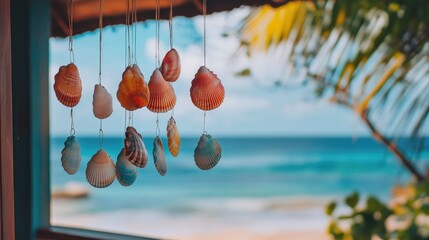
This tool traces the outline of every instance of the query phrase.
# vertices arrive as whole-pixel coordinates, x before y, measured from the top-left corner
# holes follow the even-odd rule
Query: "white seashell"
[[[164,176],[166,174],[167,170],[166,159],[162,142],[162,141],[158,136],[154,139],[153,148],[153,156],[155,165],[158,172],[161,176]]]
[[[110,93],[105,89],[105,87],[99,84],[96,84],[94,89],[93,100],[93,112],[96,118],[100,119],[104,119],[109,117],[112,113],[113,112],[112,103],[112,97]]]
[[[64,169],[69,175],[71,175],[75,174],[78,170],[80,166],[81,162],[81,150],[78,142],[76,137],[74,136],[69,136],[65,142],[64,144],[65,146],[62,152],[61,162]]]
[[[126,159],[124,152],[124,147],[119,154],[117,158],[116,167],[116,172],[117,178],[119,182],[122,186],[129,186],[133,184],[137,177],[137,167],[135,166]]]
[[[112,160],[106,152],[101,148],[96,154],[92,156],[91,160],[88,162],[86,170],[86,176],[88,183],[94,187],[99,188],[104,188],[112,184],[116,177],[116,170],[115,165]]]
[[[203,134],[200,138],[200,139],[196,148],[194,152],[194,156],[196,164],[200,169],[204,170],[208,170],[216,166],[220,159],[222,154],[222,150],[220,145],[216,139],[207,134]]]

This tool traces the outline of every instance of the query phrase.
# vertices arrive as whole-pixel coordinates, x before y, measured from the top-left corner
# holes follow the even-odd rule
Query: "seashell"
[[[200,138],[200,139],[196,148],[194,152],[194,156],[196,164],[200,169],[204,170],[208,170],[214,167],[218,163],[220,159],[222,154],[222,150],[220,145],[216,139],[207,134],[203,134]]]
[[[176,123],[175,119],[172,117],[168,120],[167,129],[168,147],[170,152],[174,157],[178,156],[180,148],[180,136]]]
[[[61,159],[62,165],[65,171],[70,175],[71,175],[75,174],[78,170],[80,166],[81,162],[81,153],[80,146],[75,136],[69,136],[65,142],[64,143],[65,147],[62,151],[62,155]]]
[[[141,136],[134,127],[127,127],[125,135],[124,146],[125,144],[125,155],[128,161],[129,161],[134,165],[138,167],[143,168],[146,166],[148,159],[148,154]]]
[[[76,64],[71,63],[66,66],[61,66],[58,72],[55,76],[54,90],[57,98],[62,104],[68,107],[72,107],[76,106],[79,102],[82,94],[82,85],[78,70]]]
[[[116,167],[116,176],[119,182],[122,186],[129,186],[133,184],[137,177],[137,167],[132,164],[127,160],[125,156],[125,152],[124,147],[119,154],[117,158]]]
[[[93,100],[93,112],[96,118],[100,119],[104,119],[109,117],[112,113],[113,112],[112,103],[112,97],[110,93],[109,94],[105,87],[100,84],[96,84],[94,89]]]
[[[155,165],[158,172],[161,176],[164,176],[166,174],[167,170],[166,159],[164,151],[164,147],[163,146],[162,141],[158,136],[154,139],[153,146],[153,156]]]
[[[115,165],[113,161],[104,149],[100,149],[90,160],[87,164],[86,173],[86,178],[89,184],[97,188],[103,188],[107,187],[112,184],[116,177],[116,169]]]
[[[121,105],[123,107],[127,110],[131,111],[147,106],[148,102],[149,102],[150,94],[148,86],[144,80],[144,77],[141,72],[138,66],[135,63],[134,65],[127,67],[122,76],[122,79],[119,85],[117,93],[117,98]]]
[[[174,82],[179,78],[181,71],[181,64],[179,55],[175,48],[173,48],[169,51],[168,51],[163,60],[161,66],[160,70],[164,79],[169,82]]]
[[[223,86],[219,78],[211,71],[204,66],[201,66],[195,76],[192,82],[192,85],[190,90],[190,94],[193,104],[200,109],[205,111],[209,110],[213,110],[221,105],[224,99],[225,95],[225,91]]]
[[[152,75],[148,84],[150,92],[150,98],[149,103],[147,107],[150,111],[158,113],[170,111],[174,106],[176,102],[176,96],[172,87],[169,83],[165,81],[158,69],[155,69]]]

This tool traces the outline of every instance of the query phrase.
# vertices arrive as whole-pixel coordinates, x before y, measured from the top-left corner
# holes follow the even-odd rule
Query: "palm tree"
[[[241,42],[240,50],[245,50],[250,57],[256,53],[274,48],[278,51],[282,51],[282,68],[286,70],[280,79],[275,80],[275,84],[281,86],[297,81],[303,84],[310,82],[316,83],[316,94],[333,102],[344,105],[355,111],[372,132],[373,136],[389,149],[418,182],[424,180],[423,173],[396,143],[401,136],[412,136],[419,139],[417,148],[421,150],[424,139],[422,130],[428,121],[429,105],[429,19],[429,2],[424,0],[371,0],[344,1],[324,0],[322,1],[293,1],[277,8],[266,6],[254,9],[242,22],[238,31]],[[252,69],[249,65],[249,69],[242,70],[238,75],[252,75]],[[304,74],[293,74],[297,71],[304,72]]]

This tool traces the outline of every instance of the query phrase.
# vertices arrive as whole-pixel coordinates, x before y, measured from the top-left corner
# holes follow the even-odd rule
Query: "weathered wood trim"
[[[10,10],[10,0],[0,0],[0,137],[0,183],[0,239],[7,240],[11,240],[15,239],[14,230],[14,195],[13,172],[13,142],[12,119],[12,101],[11,48],[11,33]]]

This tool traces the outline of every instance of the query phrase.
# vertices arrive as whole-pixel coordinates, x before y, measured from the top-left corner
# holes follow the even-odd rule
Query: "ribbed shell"
[[[125,155],[128,161],[129,161],[134,165],[138,167],[143,168],[146,166],[148,159],[148,154],[141,136],[136,130],[135,128],[131,127],[127,127],[125,135],[124,146],[125,144]]]
[[[80,146],[75,136],[71,136],[67,138],[67,139],[64,143],[65,147],[62,151],[62,156],[61,158],[62,166],[66,172],[70,175],[71,175],[75,174],[78,170],[80,166],[81,162],[81,151]]]
[[[127,110],[131,111],[147,106],[148,102],[149,102],[150,94],[148,86],[144,80],[143,74],[141,72],[138,66],[136,64],[130,67],[127,67],[122,76],[122,80],[119,85],[117,93],[117,98],[121,105],[123,107]]]
[[[94,88],[93,101],[93,112],[95,117],[99,119],[103,119],[107,118],[111,115],[113,111],[112,102],[112,97],[110,93],[109,94],[105,87],[100,84],[96,84]]]
[[[176,102],[176,96],[172,87],[169,83],[165,81],[158,69],[155,69],[152,75],[148,84],[150,92],[150,98],[149,103],[147,107],[150,111],[158,113],[166,112],[172,109]]]
[[[162,142],[162,141],[158,136],[154,139],[153,146],[153,156],[155,165],[158,172],[161,176],[164,176],[166,174],[167,170],[166,159]]]
[[[196,148],[194,152],[194,156],[196,164],[200,169],[204,170],[208,170],[216,166],[220,159],[222,154],[222,150],[220,145],[216,139],[207,134],[203,134],[200,138],[200,139]]]
[[[176,123],[175,119],[172,117],[171,117],[168,122],[167,127],[167,131],[168,147],[170,152],[174,157],[178,156],[180,149],[180,136]]]
[[[192,84],[190,91],[191,100],[195,106],[202,110],[212,110],[220,106],[224,99],[225,95],[225,91],[223,86],[219,78],[215,74],[205,67],[201,66],[193,79]]]
[[[94,187],[99,188],[103,188],[107,187],[112,184],[116,177],[116,168],[114,163],[108,154],[101,148],[96,154],[92,156],[91,160],[88,162],[86,170],[86,176],[88,183]]]
[[[124,151],[125,151],[124,148],[123,148],[117,157],[116,168],[116,176],[118,180],[119,183],[123,186],[128,186],[132,185],[135,181],[137,177],[137,167],[132,164],[126,159]]]
[[[55,76],[54,90],[57,98],[62,104],[68,107],[72,107],[76,106],[79,102],[82,94],[82,85],[78,70],[75,64],[71,63],[66,66],[61,66],[58,73]]]
[[[173,48],[169,51],[168,51],[164,58],[162,62],[161,68],[160,70],[165,80],[169,82],[174,82],[179,78],[181,71],[181,64],[179,55],[176,49]]]

